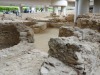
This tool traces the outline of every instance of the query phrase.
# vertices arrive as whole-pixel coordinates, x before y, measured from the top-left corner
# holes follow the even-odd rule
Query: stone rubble
[[[75,36],[79,38],[80,40],[84,40],[92,42],[99,42],[100,44],[100,33],[91,29],[85,28],[86,29],[81,29],[77,27],[67,26],[62,26],[59,30],[59,37],[66,37]]]
[[[33,29],[34,33],[39,33],[47,29],[47,26],[45,22],[37,22],[37,24],[32,25],[31,28]]]
[[[69,26],[65,27],[64,25],[66,25],[66,22],[73,22],[74,20],[74,15],[72,14],[62,17],[65,19],[59,18],[61,17],[55,14],[51,14],[51,16],[54,18],[49,20],[48,24],[53,27],[61,27],[59,31],[59,37],[57,38],[51,38],[49,42],[48,41],[49,49],[48,53],[42,52],[41,51],[34,48],[34,32],[37,33],[41,32],[41,31],[46,29],[47,27],[45,23],[37,23],[35,19],[28,17],[26,17],[25,21],[20,22],[16,22],[16,20],[12,18],[7,18],[4,16],[0,17],[0,18],[4,23],[1,22],[0,25],[1,26],[0,29],[0,46],[1,50],[0,51],[0,75],[99,75],[100,73],[100,33],[97,31],[100,31],[100,25],[99,23],[100,15],[82,15],[78,16],[76,23],[76,26],[79,26],[77,27],[72,26],[74,27]],[[81,28],[86,28],[84,29],[79,29]],[[2,47],[5,45],[7,47]],[[10,47],[9,45],[10,43],[11,45]],[[8,38],[9,40],[6,39]],[[4,44],[7,43],[6,45]]]
[[[24,41],[25,42],[20,42],[19,44],[12,47],[0,50],[0,75],[40,75],[40,74],[39,70],[41,66],[44,61],[48,56],[48,54],[44,52],[42,52],[39,50],[34,48],[34,44],[32,43],[28,43]]]
[[[79,15],[77,18],[76,22],[76,26],[80,27],[81,28],[88,28],[96,30],[100,32],[100,15],[95,15],[97,14],[93,15]]]
[[[66,21],[69,22],[74,22],[74,14],[68,14],[65,18]]]
[[[72,67],[67,66],[60,61],[52,57],[50,57],[46,60],[45,61],[42,65],[43,65],[40,70],[40,75],[77,75],[76,71],[71,68]]]
[[[40,70],[41,75],[59,75],[57,74],[62,75],[99,75],[100,73],[100,44],[100,33],[98,31],[87,28],[83,29],[81,29],[77,27],[71,26],[62,26],[59,30],[59,37],[57,38],[51,38],[49,42],[48,41],[49,49],[49,57],[43,64]],[[54,61],[57,62],[59,61],[56,61],[57,59],[63,63],[64,65],[65,63],[65,68],[71,67],[73,70],[73,72],[70,71],[72,71],[71,68],[69,72],[66,68],[67,74],[64,69],[60,66],[55,66],[58,65],[53,63]],[[64,74],[62,73],[63,69],[65,73]],[[60,69],[56,69],[60,67],[62,69],[58,70]]]
[[[94,42],[96,43],[94,43],[87,41],[80,41],[77,37],[71,36],[73,37],[69,37],[65,38],[66,37],[58,38],[51,38],[49,42],[49,49],[50,47],[49,52],[49,56],[51,56],[58,59],[68,66],[72,67],[77,73],[77,75],[84,75],[84,73],[86,73],[85,75],[98,75],[100,72],[97,70],[100,69],[100,43]]]

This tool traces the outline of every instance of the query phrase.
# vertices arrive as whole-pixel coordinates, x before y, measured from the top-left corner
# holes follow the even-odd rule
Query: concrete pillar
[[[19,8],[19,12],[22,13],[23,13],[23,6],[20,6]]]
[[[89,13],[90,0],[77,0],[79,1],[78,4],[78,15],[80,15],[84,14]]]
[[[56,15],[59,15],[58,7],[56,6],[54,6],[53,9],[53,13],[56,13]]]
[[[34,7],[31,7],[33,6],[29,7],[30,13],[32,13],[32,8]]]
[[[61,6],[61,11],[62,15],[66,16],[66,6]]]
[[[54,8],[54,14],[55,12],[58,16],[59,14],[58,7],[62,7],[61,12],[62,10],[64,14],[66,14],[65,11],[66,13],[65,8],[68,4],[67,0],[51,0],[51,4]]]
[[[48,7],[45,6],[44,9],[45,12],[48,12]]]
[[[74,22],[75,22],[78,15],[78,1],[80,0],[76,0],[75,3],[75,11],[74,18]]]
[[[93,13],[100,13],[100,0],[94,0],[94,2]]]

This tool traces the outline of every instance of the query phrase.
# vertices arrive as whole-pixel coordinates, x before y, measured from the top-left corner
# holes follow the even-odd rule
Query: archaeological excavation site
[[[100,75],[100,0],[0,0],[0,52],[0,75]]]

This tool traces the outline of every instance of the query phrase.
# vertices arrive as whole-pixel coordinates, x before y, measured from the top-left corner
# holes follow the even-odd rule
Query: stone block
[[[48,44],[49,44],[49,56],[51,56],[61,61],[68,66],[72,67],[77,73],[77,75],[83,75],[84,73],[90,75],[94,74],[95,75],[97,74],[97,71],[94,71],[100,68],[100,58],[99,60],[100,56],[100,49],[99,51],[100,47],[100,44],[96,43],[94,43],[86,41],[79,41],[78,38],[74,37],[66,37],[68,38],[63,37],[61,38],[51,38]],[[99,75],[99,72],[98,73]]]

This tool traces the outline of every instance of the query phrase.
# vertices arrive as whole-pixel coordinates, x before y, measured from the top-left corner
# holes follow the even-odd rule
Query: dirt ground
[[[36,49],[42,50],[46,52],[49,50],[48,43],[49,39],[53,37],[58,37],[59,29],[57,28],[49,28],[44,31],[40,33],[34,35],[35,43],[34,42]]]

